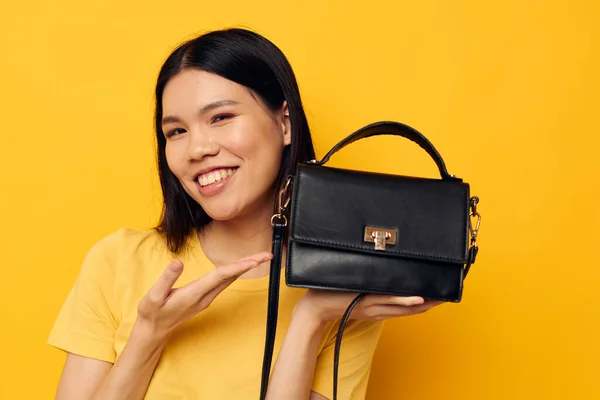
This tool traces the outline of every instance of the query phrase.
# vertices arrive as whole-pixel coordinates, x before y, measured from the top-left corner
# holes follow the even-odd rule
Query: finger
[[[429,305],[431,309],[432,308],[435,307],[445,303],[445,301],[437,301],[429,300],[425,302],[425,305]]]
[[[205,294],[200,300],[202,309],[211,304],[217,296],[237,279],[237,277],[228,280],[219,285]]]
[[[410,306],[394,305],[380,305],[371,307],[365,310],[365,315],[375,320],[379,320],[401,316],[406,316],[420,314],[425,312],[437,305],[441,304],[443,302],[432,302],[434,301]]]
[[[257,258],[247,258],[228,265],[217,267],[205,276],[205,282],[208,286],[207,290],[211,290],[219,286],[224,283],[231,283],[240,276],[268,260],[268,257]]]
[[[268,252],[259,256],[251,256],[231,264],[217,267],[202,277],[194,281],[187,285],[186,290],[191,297],[199,300],[209,292],[218,287],[222,290],[229,285],[236,279],[243,274],[263,263],[273,257]]]
[[[425,301],[422,297],[416,296],[406,297],[392,296],[389,300],[389,304],[393,305],[408,306],[413,306],[420,305],[425,303]]]
[[[216,268],[207,275],[210,276],[212,282],[216,285],[223,281],[229,280],[231,278],[235,279],[244,273],[257,266],[273,258],[273,254],[268,252],[262,252],[241,259],[231,264],[221,265],[216,266]]]
[[[260,263],[264,262],[273,258],[273,254],[269,252],[259,252],[246,257],[242,258],[238,260],[233,263],[234,264],[241,262],[250,260],[254,260]],[[232,265],[230,264],[218,264],[220,265],[215,265],[219,268],[223,266]]]
[[[273,258],[273,254],[269,252],[261,252],[254,254],[241,259],[237,261],[237,262],[249,260],[255,260],[260,263],[264,262]]]
[[[245,272],[248,270],[242,272],[223,281],[204,295],[201,301],[206,304],[210,304],[217,296],[237,279]],[[247,257],[239,261],[257,261],[259,265],[264,262],[272,259],[273,255],[270,253],[260,253],[260,254]]]
[[[407,316],[420,313],[425,311],[411,307],[388,305],[381,305],[377,306],[373,306],[359,314],[358,313],[356,319],[360,319],[363,314],[365,319],[379,321],[396,317]]]
[[[404,296],[376,295],[372,295],[366,304],[366,306],[381,305],[391,305],[408,306],[412,306],[422,304],[426,301],[422,297],[416,296]]]
[[[173,286],[181,275],[183,268],[183,263],[179,260],[173,260],[167,267],[148,293],[150,300],[154,302],[161,302],[165,300],[170,293]]]
[[[411,314],[417,314],[425,312],[443,303],[445,303],[441,301],[427,301],[422,304],[409,307],[407,307],[411,312]]]

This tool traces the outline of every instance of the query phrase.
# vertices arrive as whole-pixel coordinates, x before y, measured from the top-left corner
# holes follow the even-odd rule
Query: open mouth
[[[234,174],[238,167],[234,168],[221,168],[210,171],[210,172],[199,175],[196,180],[201,187],[206,187],[217,184],[224,181],[233,174]]]

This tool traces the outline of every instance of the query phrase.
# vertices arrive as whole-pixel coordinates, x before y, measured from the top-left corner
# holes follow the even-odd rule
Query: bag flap
[[[409,177],[349,170],[305,164],[300,164],[295,178],[290,216],[291,227],[290,240],[309,242],[318,245],[382,255],[397,256],[462,263],[466,263],[467,259],[469,204],[469,187],[467,183],[436,179]],[[375,250],[374,236],[380,237],[387,236],[385,250]],[[395,239],[395,244],[389,244],[390,239]]]

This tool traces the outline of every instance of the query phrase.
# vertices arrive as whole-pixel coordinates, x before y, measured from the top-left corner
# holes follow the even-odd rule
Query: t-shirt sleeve
[[[117,324],[115,313],[114,291],[115,237],[112,235],[105,238],[93,246],[88,252],[83,262],[80,272],[57,317],[47,342],[50,345],[67,352],[91,358],[114,363],[116,356],[114,345],[114,340]]]
[[[348,323],[344,331],[340,354],[338,388],[338,400],[361,400],[365,399],[371,366],[374,353],[383,329],[383,322],[373,322],[353,320]],[[312,390],[330,399],[333,399],[333,360],[336,336],[339,324],[335,323],[331,328],[324,346],[318,357]]]

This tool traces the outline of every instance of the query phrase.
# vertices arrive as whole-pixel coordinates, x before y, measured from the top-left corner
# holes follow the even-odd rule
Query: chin
[[[215,196],[206,198],[196,199],[196,200],[211,219],[215,221],[230,221],[245,218],[251,215],[263,215],[266,208],[272,209],[272,202],[270,197],[265,198],[253,196],[253,193],[239,193],[242,191],[226,191]]]
[[[233,220],[242,216],[242,211],[234,208],[231,209],[212,207],[203,207],[208,216],[213,220],[218,221],[228,221]]]
[[[249,204],[240,204],[227,206],[223,204],[215,205],[213,206],[207,205],[203,206],[204,210],[211,219],[215,221],[232,221],[244,218],[253,215],[261,215],[261,207],[253,206]]]

